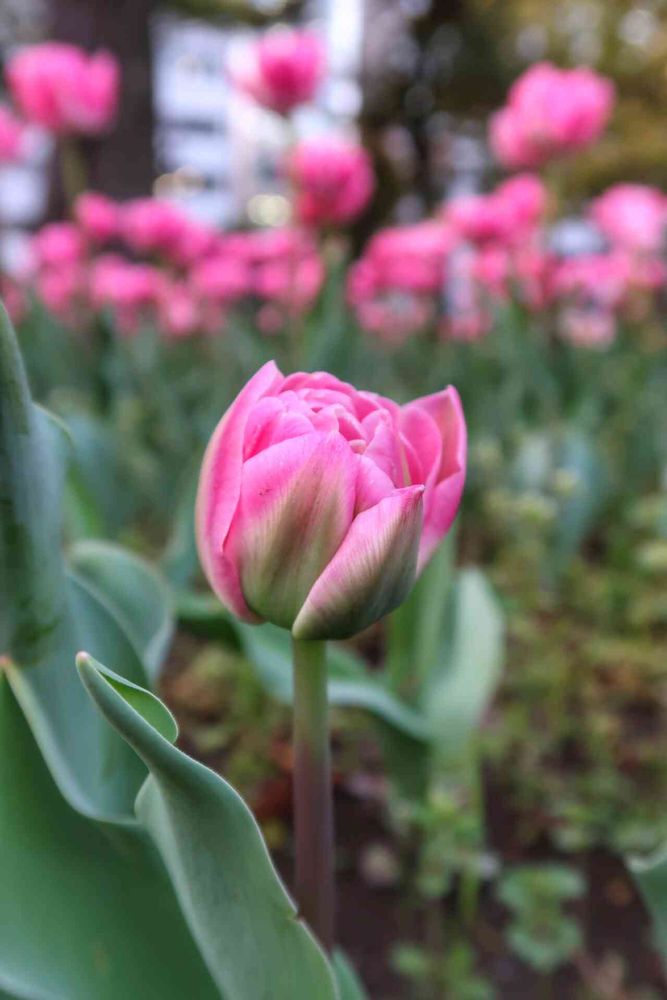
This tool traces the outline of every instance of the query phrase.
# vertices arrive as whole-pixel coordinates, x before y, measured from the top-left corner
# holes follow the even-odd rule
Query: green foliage
[[[576,921],[563,912],[563,905],[582,896],[585,890],[583,879],[575,870],[558,864],[528,865],[510,871],[501,878],[498,890],[499,898],[513,915],[507,933],[507,939],[513,950],[528,964],[540,972],[549,973],[568,961],[581,944],[581,931]]]

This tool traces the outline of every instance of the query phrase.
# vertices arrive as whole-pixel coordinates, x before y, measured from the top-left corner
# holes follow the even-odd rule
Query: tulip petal
[[[434,485],[428,489],[425,497],[424,524],[419,554],[418,573],[430,558],[437,546],[451,526],[459,506],[465,479],[467,447],[467,431],[460,399],[456,390],[451,386],[441,392],[416,400],[405,407],[405,412],[419,407],[430,415],[438,428],[442,441],[442,455],[439,469]]]
[[[315,432],[283,441],[254,456],[244,464],[239,502],[225,549],[225,556],[238,567],[244,596],[253,613],[289,629],[310,590],[345,538],[354,516],[358,461],[346,441],[336,433],[324,434]]]
[[[346,638],[359,632],[398,606],[407,596],[415,580],[418,550],[423,518],[423,486],[415,485],[398,490],[355,518],[344,541],[311,590],[292,628],[293,635],[300,639]]]
[[[244,436],[248,417],[254,405],[265,395],[278,389],[284,378],[273,361],[264,365],[247,384],[218,424],[205,453],[198,489],[196,507],[196,526],[198,550],[203,568],[211,586],[223,603],[241,618],[250,621],[258,621],[257,617],[248,607],[242,593],[236,568],[224,557],[223,549],[240,496],[243,461]]]

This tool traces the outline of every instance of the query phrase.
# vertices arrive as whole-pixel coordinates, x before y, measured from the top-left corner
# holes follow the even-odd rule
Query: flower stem
[[[294,681],[294,810],[296,857],[295,894],[300,914],[326,950],[331,951],[334,941],[334,917],[333,808],[329,740],[327,693],[326,644],[322,642],[293,639]]]

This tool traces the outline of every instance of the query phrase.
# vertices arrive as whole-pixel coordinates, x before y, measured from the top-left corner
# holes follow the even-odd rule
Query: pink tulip
[[[56,134],[78,133],[95,135],[107,130],[115,117],[119,95],[120,73],[118,62],[110,53],[102,51],[89,55],[75,46],[56,42],[47,42],[23,49],[9,60],[6,71],[7,82],[14,101],[26,119]]]
[[[493,117],[490,124],[490,141],[494,153],[501,163],[510,168],[526,167],[534,168],[552,159],[589,146],[600,137],[610,117],[614,101],[614,90],[612,82],[585,67],[562,70],[549,63],[538,63],[527,70],[510,89],[507,106]]]
[[[307,225],[319,226],[344,224],[353,221],[366,207],[373,193],[375,182],[370,160],[362,146],[336,138],[322,137],[302,142],[293,152],[288,165],[288,170],[296,191],[296,213],[299,221]]]
[[[83,270],[78,264],[68,265],[44,269],[36,278],[36,293],[46,307],[56,316],[65,323],[72,324],[76,321],[77,307],[82,305],[85,288],[85,275]]]
[[[534,233],[545,215],[547,204],[546,188],[540,179],[527,173],[518,175],[506,181],[489,194],[469,195],[454,199],[445,207],[445,218],[462,238],[476,244],[495,242],[508,245],[525,243],[527,237]]]
[[[92,267],[89,286],[89,293],[92,307],[97,309],[110,308],[123,334],[132,335],[151,314],[159,301],[164,285],[164,275],[149,265],[131,263],[118,255],[109,254],[98,257]]]
[[[114,201],[104,195],[93,192],[85,192],[76,199],[74,206],[74,217],[81,231],[92,243],[99,244],[108,243],[118,235],[120,219],[120,208]]]
[[[160,328],[170,339],[181,339],[191,337],[202,330],[202,318],[199,303],[189,287],[183,283],[169,283],[162,289],[158,303],[158,321]]]
[[[152,198],[139,198],[125,204],[121,212],[120,227],[121,236],[132,251],[141,254],[158,254],[168,256],[181,252],[185,232],[190,221],[179,208],[170,202]]]
[[[239,258],[223,252],[199,262],[193,267],[190,273],[190,281],[194,292],[204,300],[213,303],[225,303],[232,302],[241,298],[249,292],[249,270],[245,262]]]
[[[281,28],[267,33],[254,47],[247,57],[246,65],[232,73],[238,87],[264,107],[283,115],[287,114],[299,105],[312,101],[324,74],[325,66],[324,48],[319,37],[311,32]]]
[[[56,222],[45,225],[36,233],[31,242],[31,252],[37,267],[67,267],[80,263],[86,253],[85,241],[81,232],[75,225],[65,222]]]
[[[667,199],[663,193],[657,189],[646,185],[628,183],[614,185],[592,203],[590,211],[591,218],[611,243],[629,250],[647,252],[659,252],[663,246],[667,221]]]
[[[6,106],[0,104],[0,164],[14,161],[20,158],[23,148],[25,126],[12,113]]]
[[[283,375],[271,361],[250,380],[219,423],[207,448],[199,484],[196,519],[200,557],[209,582],[223,603],[244,621],[271,621],[288,629],[299,639],[341,638],[354,635],[397,606],[407,595],[419,571],[448,530],[458,509],[465,475],[466,428],[458,396],[453,387],[403,406],[369,392],[362,392],[326,373]]]

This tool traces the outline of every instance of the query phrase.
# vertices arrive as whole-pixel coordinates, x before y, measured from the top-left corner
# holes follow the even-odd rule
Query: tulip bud
[[[407,596],[418,573],[452,523],[459,504],[465,474],[466,430],[458,396],[453,387],[402,407],[370,392],[362,392],[326,373],[298,373],[285,378],[271,361],[250,380],[217,426],[205,455],[198,491],[196,520],[199,552],[206,575],[222,602],[241,619],[253,622],[270,621],[290,630],[297,639],[345,638],[355,634],[398,606]]]

